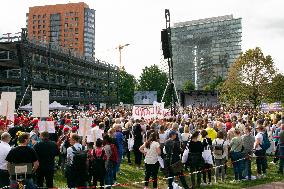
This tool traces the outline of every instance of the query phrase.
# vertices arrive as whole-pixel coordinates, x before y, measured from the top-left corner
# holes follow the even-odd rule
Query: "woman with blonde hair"
[[[181,133],[182,145],[183,151],[186,147],[186,146],[191,134],[190,135],[190,130],[188,125],[185,125],[183,129],[184,129],[182,135]]]

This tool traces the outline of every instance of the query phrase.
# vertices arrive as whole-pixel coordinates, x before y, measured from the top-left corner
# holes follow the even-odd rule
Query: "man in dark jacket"
[[[39,167],[37,171],[37,183],[38,187],[43,187],[43,182],[45,177],[46,183],[46,187],[51,188],[53,188],[53,182],[55,163],[55,158],[59,153],[56,143],[50,140],[49,139],[49,133],[45,131],[40,134],[41,141],[39,143],[35,144],[34,148],[38,155],[39,159]]]
[[[182,152],[182,150],[178,141],[176,141],[177,136],[177,132],[176,132],[172,130],[172,131],[169,132],[169,138],[165,143],[165,145],[163,151],[166,156],[165,167],[168,167],[177,162],[180,161],[180,155]],[[183,175],[182,171],[176,175],[174,174],[169,170],[168,178],[169,177],[171,178],[169,179],[168,180],[168,185],[169,189],[173,189],[173,187],[172,183],[174,180],[174,176],[179,176],[179,178],[182,184],[185,189],[189,189],[189,188],[185,180],[185,178]]]

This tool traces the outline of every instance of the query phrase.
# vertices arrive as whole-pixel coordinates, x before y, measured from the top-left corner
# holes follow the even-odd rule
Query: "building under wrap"
[[[227,76],[228,69],[241,53],[241,41],[242,33],[241,18],[233,18],[233,14],[224,16],[196,20],[185,22],[175,23],[172,29],[172,46],[174,75],[175,83],[177,90],[181,90],[183,85],[187,80],[191,80],[196,85],[196,89],[202,90],[204,86],[219,76],[223,78]]]

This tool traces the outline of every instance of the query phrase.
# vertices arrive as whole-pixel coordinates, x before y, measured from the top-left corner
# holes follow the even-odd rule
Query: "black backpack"
[[[222,156],[224,153],[224,147],[225,139],[222,144],[218,144],[216,140],[216,143],[214,147],[214,150],[213,151],[214,155]]]
[[[83,145],[82,149],[77,150],[74,146],[70,147],[72,148],[74,156],[73,155],[73,160],[72,167],[73,171],[75,171],[81,174],[87,173],[88,169],[88,159],[87,150],[86,152],[84,147]]]

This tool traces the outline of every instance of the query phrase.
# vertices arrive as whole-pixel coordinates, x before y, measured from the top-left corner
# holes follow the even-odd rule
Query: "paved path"
[[[245,188],[248,189],[284,189],[284,182],[273,182],[273,183],[261,185],[258,185],[253,187]]]

